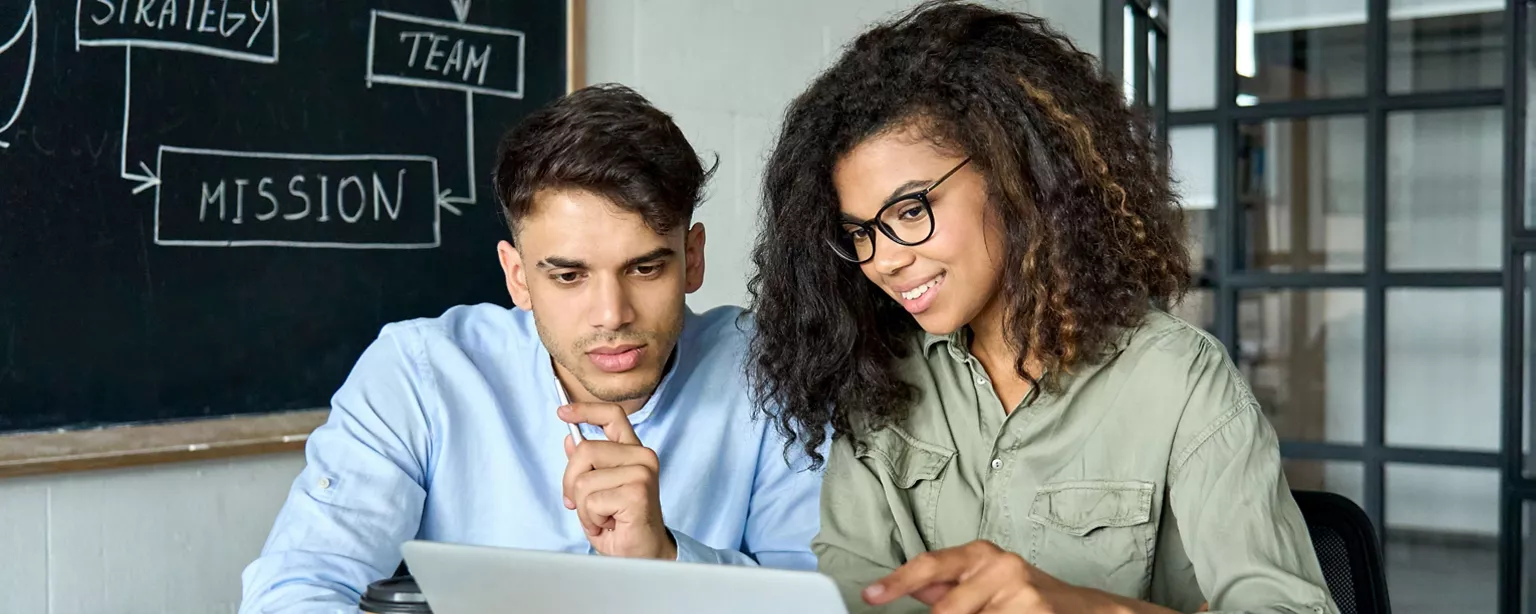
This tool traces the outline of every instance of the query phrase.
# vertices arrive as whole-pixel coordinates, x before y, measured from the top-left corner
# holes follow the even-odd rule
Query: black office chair
[[[1296,490],[1293,495],[1304,517],[1329,590],[1343,614],[1390,614],[1390,607],[1380,546],[1373,525],[1364,511],[1350,499],[1334,493]]]

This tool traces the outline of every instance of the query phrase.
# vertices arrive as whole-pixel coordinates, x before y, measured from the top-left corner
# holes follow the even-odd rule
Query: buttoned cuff
[[[702,543],[679,531],[668,528],[676,542],[677,562],[721,564],[725,562],[718,551]]]

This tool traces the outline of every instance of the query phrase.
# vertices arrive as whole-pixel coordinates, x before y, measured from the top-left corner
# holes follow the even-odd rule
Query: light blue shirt
[[[593,553],[575,513],[562,506],[563,440],[569,427],[557,418],[558,397],[550,356],[538,337],[531,313],[486,304],[451,308],[441,317],[385,325],[333,398],[329,420],[312,434],[306,446],[307,466],[296,479],[260,557],[244,570],[242,612],[352,612],[367,584],[391,575],[401,560],[400,544],[412,539],[583,553]],[[802,454],[785,461],[783,441],[768,420],[755,418],[743,372],[749,323],[734,306],[688,314],[671,366],[649,401],[629,418],[641,442],[658,454],[660,499],[664,521],[675,537],[680,561],[815,569],[809,543],[819,528],[820,473],[807,470]],[[582,426],[589,439],[603,439],[601,428]]]

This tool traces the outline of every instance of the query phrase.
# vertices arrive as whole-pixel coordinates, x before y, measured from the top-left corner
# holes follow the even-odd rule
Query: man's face
[[[569,389],[573,379],[597,400],[625,404],[633,412],[656,388],[682,329],[686,295],[702,285],[704,234],[702,224],[660,235],[648,227],[639,214],[622,210],[604,196],[581,190],[545,190],[536,195],[531,213],[520,222],[516,248],[504,241],[497,247],[510,295],[518,307],[532,310],[540,338],[556,362],[556,371]],[[586,395],[572,389],[575,401]]]

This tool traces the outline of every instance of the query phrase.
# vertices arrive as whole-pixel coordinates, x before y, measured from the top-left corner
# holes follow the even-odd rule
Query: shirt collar
[[[963,327],[949,334],[937,335],[923,331],[922,348],[925,356],[930,356],[935,346],[943,346],[951,358],[959,362],[965,362],[969,344],[969,327]]]
[[[935,346],[942,346],[950,358],[956,362],[965,363],[971,359],[969,348],[971,337],[971,329],[967,326],[947,334],[937,335],[923,331],[922,348],[925,357],[932,358]],[[1102,360],[1090,365],[1080,365],[1077,370],[1079,375],[1090,373],[1107,363],[1126,349],[1142,325],[1120,329],[1114,337],[1109,351]]]

